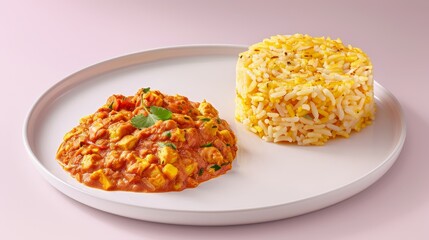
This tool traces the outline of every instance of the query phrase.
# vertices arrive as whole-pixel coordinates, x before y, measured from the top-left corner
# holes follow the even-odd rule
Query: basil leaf
[[[146,87],[148,88],[143,88],[143,93],[146,93],[150,91],[150,87]]]

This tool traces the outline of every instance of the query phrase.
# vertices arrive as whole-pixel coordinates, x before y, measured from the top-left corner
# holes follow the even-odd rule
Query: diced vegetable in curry
[[[189,101],[187,97],[178,95],[170,96],[149,88],[142,88],[133,96],[114,95],[108,98],[107,102],[93,114],[82,118],[79,125],[66,134],[57,152],[57,158],[62,167],[78,180],[88,186],[108,190],[116,190],[140,192],[155,192],[178,191],[188,188],[194,188],[202,182],[209,180],[225,173],[232,168],[232,163],[237,153],[236,138],[227,122],[219,118],[217,110],[209,103],[205,101],[199,103]]]

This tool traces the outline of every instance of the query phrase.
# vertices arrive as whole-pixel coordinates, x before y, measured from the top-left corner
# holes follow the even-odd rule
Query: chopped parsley
[[[220,166],[216,164],[213,165],[209,168],[215,169],[213,170],[217,171],[222,168],[220,167],[222,166]]]
[[[200,146],[203,148],[206,147],[210,147],[214,145],[210,142],[211,143],[207,143]]]
[[[150,91],[150,87],[145,88],[142,89],[144,94],[145,93],[146,93]]]
[[[210,121],[212,119],[208,118],[201,118],[200,120],[204,122]]]
[[[169,131],[167,131],[163,133],[163,135],[169,138],[171,137],[171,132]]]
[[[160,142],[157,144],[161,147],[170,147],[174,149],[174,150],[178,150],[177,149],[176,145],[170,142]]]
[[[205,168],[200,168],[198,172],[198,175],[201,176],[203,175],[204,169]]]

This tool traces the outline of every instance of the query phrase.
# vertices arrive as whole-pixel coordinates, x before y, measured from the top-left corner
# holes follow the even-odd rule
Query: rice
[[[374,120],[375,108],[373,86],[372,65],[369,58],[361,49],[343,45],[340,39],[334,40],[322,37],[312,37],[308,35],[296,34],[294,35],[277,35],[250,46],[248,50],[240,54],[237,64],[236,89],[236,119],[241,122],[250,130],[266,141],[273,142],[292,142],[301,145],[322,145],[328,140],[338,136],[349,137],[352,131],[358,131],[370,124]]]

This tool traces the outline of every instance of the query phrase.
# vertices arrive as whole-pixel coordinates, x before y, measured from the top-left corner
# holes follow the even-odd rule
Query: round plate
[[[152,50],[121,57],[106,61],[84,69],[60,81],[39,98],[29,113],[23,131],[24,142],[33,162],[47,180],[56,188],[73,199],[100,210],[132,218],[163,223],[198,225],[228,225],[253,223],[280,219],[307,213],[339,202],[361,191],[379,179],[392,165],[402,149],[406,133],[404,118],[398,102],[391,93],[376,83],[375,90],[377,108],[376,119],[372,125],[346,139],[340,138],[329,141],[325,146],[299,146],[292,144],[266,143],[234,120],[235,76],[235,67],[238,54],[246,49],[240,46],[210,45],[206,46],[185,46]],[[181,192],[153,193],[112,192],[90,188],[78,182],[62,169],[55,159],[55,154],[64,134],[78,124],[80,118],[96,111],[111,94],[133,95],[141,87],[150,87],[168,94],[186,95],[192,102],[206,99],[218,109],[221,117],[230,123],[238,138],[239,151],[232,170],[224,175],[204,183],[193,189],[188,189]]]

